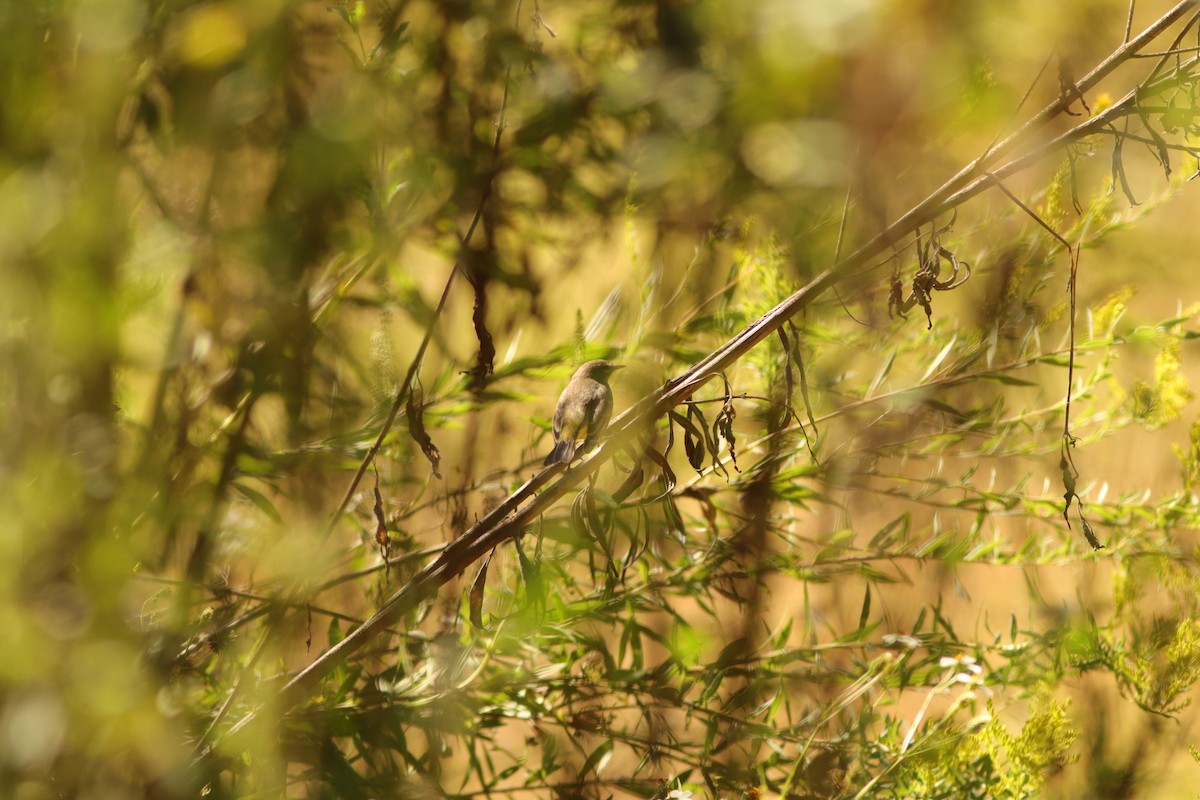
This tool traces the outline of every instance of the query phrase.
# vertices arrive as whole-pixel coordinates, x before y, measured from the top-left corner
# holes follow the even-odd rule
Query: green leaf
[[[614,748],[614,739],[606,738],[591,752],[585,761],[580,771],[580,777],[593,773],[598,777],[611,758]]]
[[[869,618],[871,606],[871,587],[869,583],[865,587],[865,592],[859,619],[858,630],[861,631],[866,629]]]
[[[281,517],[277,510],[269,499],[261,493],[239,482],[234,482],[232,485],[235,490],[249,500],[266,515],[276,522],[282,522]]]
[[[1006,385],[1017,386],[1037,387],[1039,384],[1035,382],[1019,378],[1006,373],[987,373],[979,376],[980,379],[995,382]]]
[[[897,354],[898,350],[892,350],[885,361],[876,374],[869,387],[863,397],[870,398],[875,397],[877,391],[890,373],[893,367]]]
[[[954,335],[933,360],[919,380],[919,383],[924,383],[936,370],[945,359],[954,346],[957,340],[957,335]]]

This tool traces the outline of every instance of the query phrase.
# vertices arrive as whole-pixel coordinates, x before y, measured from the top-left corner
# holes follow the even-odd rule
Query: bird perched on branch
[[[589,450],[597,444],[607,425],[612,413],[613,397],[608,381],[612,373],[624,367],[605,360],[592,360],[579,367],[560,396],[552,421],[552,427],[555,446],[544,462],[545,467],[556,463],[569,464],[576,454],[576,441],[584,436],[583,451]]]

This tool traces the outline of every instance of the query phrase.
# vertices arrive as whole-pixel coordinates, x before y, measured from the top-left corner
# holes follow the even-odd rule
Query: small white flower
[[[694,794],[689,790],[676,789],[669,792],[667,796],[668,800],[691,800]]]
[[[954,657],[942,657],[939,661],[939,666],[943,668],[953,668],[958,671],[950,678],[950,683],[961,683],[978,690],[986,696],[991,697],[992,693],[990,689],[984,685],[983,677],[983,669],[977,663],[973,656],[962,654]]]
[[[943,656],[939,661],[940,668],[959,667],[973,668],[980,672],[982,671],[977,665],[976,659],[970,654],[960,654],[953,656]]]
[[[921,641],[915,637],[903,634],[885,634],[882,638],[882,646],[891,649],[902,649],[913,650],[921,646]]]
[[[989,697],[992,697],[992,692],[984,683],[982,677],[965,673],[959,673],[953,676],[952,682],[965,684],[979,691]]]

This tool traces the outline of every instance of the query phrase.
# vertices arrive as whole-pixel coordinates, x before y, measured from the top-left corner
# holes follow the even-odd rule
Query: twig
[[[406,402],[437,323],[448,299],[456,274],[464,274],[463,265],[464,260],[461,255],[456,261],[448,277],[437,306],[428,324],[422,340],[397,393],[379,434],[360,464],[337,509],[330,519],[325,530],[325,539],[331,534],[341,516],[348,507],[359,484],[376,457],[400,410]],[[496,172],[495,167],[488,176],[472,219],[465,233],[461,238],[460,253],[465,253],[481,220],[484,209],[492,193]],[[498,165],[505,122],[511,72],[509,67],[506,71],[501,102],[492,149],[493,165]]]
[[[851,202],[851,194],[852,184],[848,181],[838,231],[833,262],[840,261]],[[846,314],[855,322],[864,326],[869,326],[867,322],[857,319],[846,305],[835,285],[833,291]],[[801,374],[803,382],[803,369],[801,365]]]
[[[443,311],[453,285],[455,276],[461,269],[461,260],[456,262],[448,277],[438,303],[428,324],[423,338],[410,364],[404,379],[395,397],[378,435],[361,462],[340,503],[328,522],[324,532],[324,538],[329,538],[341,517],[348,507],[363,477],[372,464],[400,411],[404,406],[410,393],[413,382],[423,360],[424,354],[432,338],[435,327]],[[464,240],[464,245],[468,242],[480,217],[483,205],[489,193],[485,190],[471,225]]]

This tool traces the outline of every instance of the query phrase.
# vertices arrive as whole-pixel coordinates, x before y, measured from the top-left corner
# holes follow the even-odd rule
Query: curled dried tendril
[[[949,229],[953,221],[943,229],[935,229],[925,241],[918,246],[918,269],[913,278],[909,295],[904,297],[903,285],[898,272],[892,274],[888,302],[889,316],[906,318],[906,312],[919,304],[926,313],[928,326],[932,329],[932,306],[931,299],[933,291],[948,291],[960,287],[971,275],[970,265],[965,261],[961,261],[948,249],[941,244],[940,235]],[[944,261],[953,269],[951,274],[943,279],[941,275]]]

